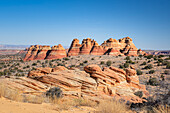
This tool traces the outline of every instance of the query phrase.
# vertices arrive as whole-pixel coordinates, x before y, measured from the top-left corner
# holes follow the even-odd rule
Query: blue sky
[[[119,39],[128,36],[132,38],[137,48],[148,49],[159,49],[170,50],[170,0],[0,0],[0,44],[32,45],[35,44],[52,45],[56,45],[60,43],[64,46],[69,46],[73,38],[78,38],[81,42],[83,38],[87,38],[88,37],[93,38],[100,44],[105,40],[109,38]]]

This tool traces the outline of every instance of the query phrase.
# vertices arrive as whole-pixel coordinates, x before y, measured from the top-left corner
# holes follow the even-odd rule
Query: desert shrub
[[[33,63],[32,66],[36,66],[37,64],[38,63]]]
[[[107,66],[111,66],[112,62],[110,60],[106,62],[106,64]]]
[[[87,99],[81,98],[75,98],[73,101],[73,105],[76,106],[85,106],[94,107],[98,104],[95,102]]]
[[[144,62],[140,65],[146,65],[148,63]]]
[[[37,60],[37,63],[41,63],[40,60]]]
[[[82,62],[84,63],[88,63],[87,59],[86,61]]]
[[[103,101],[99,103],[101,104],[99,104],[97,113],[124,113],[128,111],[128,108],[125,103],[117,101],[111,100],[109,101]]]
[[[134,93],[135,95],[141,98],[143,96],[143,92],[142,91],[138,91]]]
[[[150,60],[149,59],[147,63],[150,63],[152,61]]]
[[[147,113],[169,113],[170,111],[170,106],[166,105],[159,105],[155,107],[151,107],[151,109],[149,109],[148,108]]]
[[[80,63],[80,66],[84,66],[84,63]]]
[[[123,65],[119,65],[119,68],[123,69],[125,67]]]
[[[71,65],[70,67],[75,67],[75,65]]]
[[[50,98],[50,99],[61,98],[63,94],[62,90],[58,87],[52,87],[54,88],[50,88],[47,92],[46,90],[46,94],[45,92],[46,96]]]
[[[139,56],[141,59],[143,55],[139,55]]]
[[[166,61],[164,61],[163,60],[162,65],[166,65],[170,64],[170,62]]]
[[[166,66],[166,69],[170,69],[170,64],[169,62]]]
[[[144,73],[139,69],[137,69],[137,75],[142,75]]]
[[[162,73],[161,78],[163,82],[165,79],[165,77]]]
[[[100,62],[101,65],[106,63],[103,61]]]
[[[124,67],[127,68],[129,67],[129,63],[124,63]]]
[[[150,78],[148,82],[148,85],[156,86],[159,85],[159,81],[155,78],[153,77],[154,78]]]
[[[27,64],[26,68],[30,68],[29,64],[28,66]]]
[[[148,64],[148,65],[143,68],[145,69],[152,69],[153,68],[152,64]]]
[[[159,55],[158,58],[160,58],[164,57],[164,55]]]
[[[91,60],[94,60],[94,58],[91,58]]]
[[[128,56],[124,59],[126,60],[130,60],[130,56]]]
[[[170,60],[170,57],[166,58],[163,60]]]
[[[170,71],[169,70],[165,70],[164,73],[165,74],[167,75],[170,74]]]
[[[155,73],[155,70],[151,70],[150,69],[149,74],[151,74]]]
[[[46,65],[48,62],[48,60],[45,60]]]
[[[66,57],[67,58],[62,58],[66,61],[68,61],[70,59]]]
[[[159,57],[158,62],[161,62],[161,64],[164,60],[160,58]]]
[[[153,55],[147,55],[149,56],[145,56],[145,58],[149,59],[153,58]]]

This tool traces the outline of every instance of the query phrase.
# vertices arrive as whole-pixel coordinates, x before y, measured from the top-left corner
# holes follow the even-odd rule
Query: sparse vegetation
[[[111,66],[112,62],[110,60],[106,62],[106,64],[107,66]]]
[[[159,85],[159,81],[155,78],[153,77],[154,78],[150,78],[148,82],[148,85],[156,86]]]
[[[137,75],[142,75],[144,73],[139,69],[137,69]]]
[[[149,74],[151,74],[155,73],[155,70],[151,70],[150,69]]]

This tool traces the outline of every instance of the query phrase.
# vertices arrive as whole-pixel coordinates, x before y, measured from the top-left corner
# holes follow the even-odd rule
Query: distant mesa
[[[89,38],[85,39],[84,38],[81,44],[80,44],[78,39],[73,39],[73,40],[69,49],[68,52],[65,50],[61,44],[53,46],[54,47],[38,45],[33,45],[29,47],[26,55],[24,59],[24,61],[34,60],[53,59],[57,59],[69,56],[88,55],[103,55],[122,56],[132,56],[145,55],[146,53],[140,49],[137,49],[132,41],[133,40],[129,37],[126,37],[118,40],[111,38],[105,41],[100,45],[93,39],[93,40]]]

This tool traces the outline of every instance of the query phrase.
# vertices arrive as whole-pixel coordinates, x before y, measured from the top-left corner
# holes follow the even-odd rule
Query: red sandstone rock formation
[[[67,56],[66,53],[66,52],[62,45],[60,44],[57,46],[53,46],[51,51],[47,57],[45,58],[48,59],[57,59],[62,58]]]
[[[79,44],[79,40],[77,39],[75,39],[73,40],[68,52],[68,56],[75,56],[79,55],[81,44]]]
[[[47,52],[51,50],[51,47],[49,46],[43,46],[41,47],[40,48],[40,49],[36,56],[35,56],[34,60],[42,60],[46,58],[47,54]]]
[[[79,44],[79,40],[78,39],[74,39],[68,51],[68,53],[66,56],[66,51],[62,46],[60,43],[58,46],[53,46],[52,48],[49,46],[40,46],[38,45],[32,46],[29,48],[27,53],[24,59],[24,61],[33,60],[51,59],[55,59],[62,58],[68,56],[87,55],[91,54],[92,55],[110,55],[117,56],[119,55],[124,56],[124,55],[128,56],[132,56],[145,55],[145,51],[144,53],[141,49],[138,50],[133,43],[131,38],[127,37],[117,40],[111,38],[105,41],[100,45],[95,41],[89,38],[85,39],[83,39],[82,44]]]
[[[143,53],[142,51],[137,49],[133,43],[131,38],[127,37],[123,38],[118,40],[114,39],[111,38],[105,41],[100,45],[95,41],[89,38],[83,40],[81,45],[80,43],[79,45],[79,40],[78,42],[77,39],[74,39],[71,46],[70,47],[70,48],[68,52],[68,56],[70,56],[75,55],[73,56],[80,55],[88,54],[95,55],[105,55],[103,54],[117,56],[119,55],[124,56],[124,55],[129,56],[138,56],[140,54],[144,55],[144,51]],[[78,46],[75,45],[77,45],[78,43]]]

